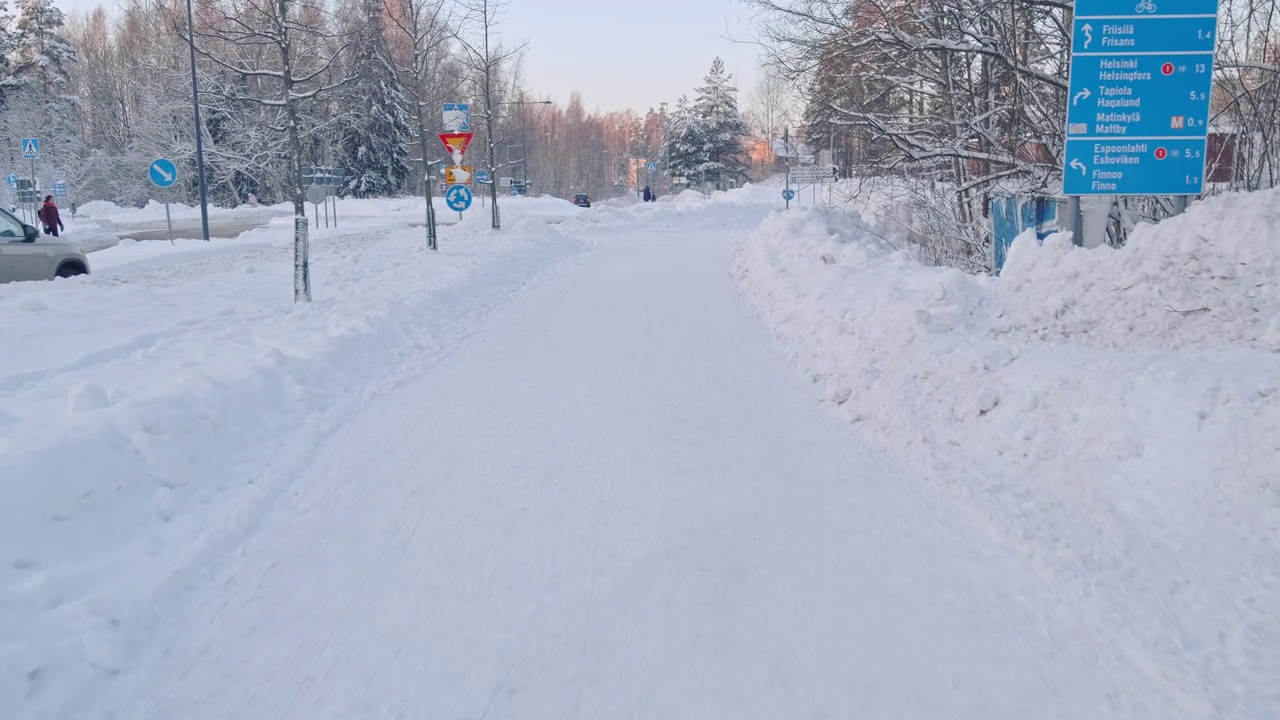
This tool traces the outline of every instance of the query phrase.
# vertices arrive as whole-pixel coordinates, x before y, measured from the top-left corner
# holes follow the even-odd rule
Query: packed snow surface
[[[653,203],[607,202],[585,212],[557,199],[503,198],[503,232],[490,232],[486,207],[443,231],[438,254],[423,250],[422,201],[343,201],[344,227],[313,230],[314,304],[292,305],[288,217],[227,241],[129,242],[93,254],[94,276],[0,287],[0,717],[28,720],[179,718],[794,718],[1260,718],[1280,715],[1277,526],[1280,511],[1275,196],[1237,196],[1204,203],[1115,252],[1019,241],[1000,280],[922,266],[888,243],[892,234],[848,212],[816,209],[779,213],[781,188],[765,185],[709,196],[688,192]]]

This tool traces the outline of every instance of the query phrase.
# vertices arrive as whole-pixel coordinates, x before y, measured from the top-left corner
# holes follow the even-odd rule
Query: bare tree
[[[302,182],[302,160],[304,156],[304,136],[308,130],[301,127],[305,103],[345,83],[346,79],[331,80],[330,70],[346,45],[332,42],[336,36],[326,29],[324,9],[310,0],[231,0],[214,13],[206,9],[206,27],[196,27],[197,50],[207,59],[239,81],[216,89],[212,93],[233,101],[254,104],[274,113],[268,128],[284,139],[288,160],[288,185],[294,209],[294,302],[311,301],[309,265],[309,226],[305,208],[305,192]]]
[[[460,44],[468,58],[477,94],[482,106],[480,113],[472,113],[483,121],[487,168],[492,174],[497,172],[496,148],[499,141],[497,133],[497,113],[501,103],[502,75],[503,66],[523,50],[524,44],[509,48],[502,45],[496,33],[508,0],[457,0],[457,5],[465,14],[462,20],[463,31],[459,35]],[[489,185],[493,229],[501,229],[501,223],[496,182]]]

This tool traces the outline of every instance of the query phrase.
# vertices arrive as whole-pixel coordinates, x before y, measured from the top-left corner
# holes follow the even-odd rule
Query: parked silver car
[[[31,280],[49,280],[59,277],[65,278],[89,273],[89,264],[85,255],[75,243],[58,237],[41,235],[38,229],[23,223],[10,212],[0,209],[0,283]]]

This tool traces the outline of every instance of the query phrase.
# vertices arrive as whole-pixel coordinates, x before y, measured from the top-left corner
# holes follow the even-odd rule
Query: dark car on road
[[[575,195],[573,201],[576,206],[586,208],[591,208],[591,201],[589,195],[585,193],[580,193]]]

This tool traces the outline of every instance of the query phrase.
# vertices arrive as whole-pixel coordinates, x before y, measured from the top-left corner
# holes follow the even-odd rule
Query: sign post
[[[434,207],[432,180],[432,168],[429,162],[426,168],[425,179],[427,238],[427,245],[430,250],[438,250],[438,244],[436,218]]]
[[[1181,198],[1179,205],[1203,192],[1219,0],[1077,0],[1073,30],[1064,167],[1064,195],[1075,198],[1087,195],[1171,195]],[[1076,244],[1083,245],[1082,229],[1077,227]]]
[[[150,164],[148,174],[151,182],[159,188],[164,189],[170,188],[177,180],[178,175],[175,163],[167,158],[158,158]],[[174,240],[169,203],[169,192],[164,192],[164,200],[167,226],[170,242],[174,245]]]

